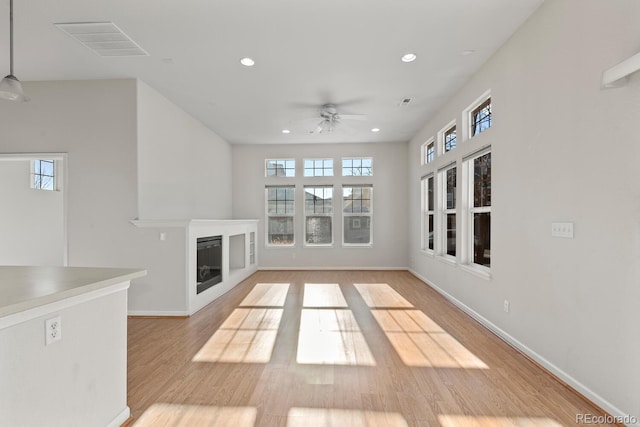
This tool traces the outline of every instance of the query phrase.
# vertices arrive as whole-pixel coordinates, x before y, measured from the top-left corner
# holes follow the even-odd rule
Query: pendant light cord
[[[14,76],[13,75],[13,55],[14,57],[13,48],[13,0],[10,0],[10,75]]]

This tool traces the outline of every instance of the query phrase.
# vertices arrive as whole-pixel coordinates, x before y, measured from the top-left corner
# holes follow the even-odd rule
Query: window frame
[[[426,165],[432,163],[437,157],[435,140],[432,136],[431,138],[424,142],[421,146],[421,165]],[[432,148],[431,152],[429,147]]]
[[[437,196],[438,204],[438,218],[436,228],[436,234],[438,242],[438,254],[441,258],[455,263],[460,252],[458,241],[460,233],[458,209],[459,205],[459,200],[457,196],[458,188],[459,170],[456,162],[452,162],[438,170],[437,190],[435,191],[441,193]],[[454,208],[447,208],[447,172],[452,169],[455,169],[456,184],[454,188]],[[454,215],[456,227],[455,230],[455,255],[448,254],[448,241],[449,237],[448,228],[448,215]]]
[[[488,146],[476,151],[463,159],[466,185],[465,192],[466,199],[465,203],[466,207],[465,217],[466,228],[465,257],[466,259],[465,266],[484,274],[489,275],[492,267],[476,263],[474,255],[475,249],[475,239],[474,214],[479,213],[488,213],[491,215],[492,209],[492,198],[490,206],[474,207],[474,188],[475,181],[474,161],[479,158],[492,153],[491,146]],[[490,174],[490,184],[493,179]],[[491,233],[488,240],[491,242]],[[490,217],[490,225],[491,223],[491,216]]]
[[[270,248],[290,248],[296,245],[296,189],[296,185],[265,185],[265,247]],[[270,233],[269,226],[271,217],[280,218],[292,218],[292,228],[293,236],[292,243],[282,244],[270,243],[269,237]],[[282,214],[277,213],[273,214],[269,213],[269,191],[271,189],[293,189],[292,212],[286,212]],[[285,204],[287,200],[285,197]]]
[[[463,112],[463,141],[476,137],[485,132],[493,127],[493,116],[492,111],[493,107],[493,98],[490,89],[486,91],[466,108]],[[491,106],[491,113],[490,126],[482,131],[474,134],[473,124],[474,126],[473,113],[476,111],[488,101]]]
[[[421,250],[425,253],[432,255],[435,253],[436,245],[436,219],[435,217],[437,196],[434,172],[421,177],[422,208],[421,223]],[[428,236],[429,230],[429,218],[431,218],[432,229],[431,231],[431,241],[433,247],[429,248],[429,240]],[[429,197],[429,181],[431,181],[431,199]],[[429,201],[431,200],[431,206],[429,206]]]
[[[333,247],[335,239],[334,238],[334,221],[333,217],[334,215],[335,193],[333,185],[304,185],[303,187],[305,198],[304,196],[303,218],[304,238],[303,243],[305,247]],[[309,243],[307,240],[307,217],[327,217],[330,219],[331,231],[331,239],[330,243]],[[330,189],[332,193],[331,200],[331,212],[327,213],[326,212],[318,213],[314,212],[310,214],[307,212],[306,193],[308,188],[315,188]]]
[[[455,119],[445,125],[438,133],[438,143],[439,149],[442,154],[445,154],[449,152],[454,150],[458,145],[458,139],[457,124]],[[455,146],[449,149],[446,148],[447,140],[446,141],[447,135],[452,134],[452,131],[456,133],[455,140]]]
[[[342,223],[342,247],[373,247],[373,184],[343,184],[341,188],[341,201]],[[369,217],[369,243],[349,243],[345,242],[345,233],[346,227],[344,226],[347,218],[356,216],[363,217]],[[369,200],[369,212],[345,212],[344,203],[344,190],[347,188],[369,188],[371,192]]]
[[[37,159],[31,159],[30,164],[30,188],[37,190],[50,191],[58,191],[58,160],[51,158],[39,158]],[[45,162],[51,165],[52,171],[52,175],[47,175],[42,173],[42,163]],[[51,178],[51,188],[42,187],[42,181],[43,177]],[[40,172],[38,174],[36,171],[36,162],[40,162],[39,167]],[[36,176],[40,176],[39,185],[36,184]]]
[[[374,166],[372,157],[342,157],[341,160],[341,177],[355,177],[357,178],[362,177],[373,177],[374,173],[373,170]],[[359,169],[362,170],[366,167],[362,166],[363,160],[369,160],[371,164],[369,168],[371,173],[369,174],[362,174],[358,175],[354,174],[346,175],[345,173],[345,169],[351,169],[352,171],[356,169],[356,167],[352,165],[353,166],[345,166],[345,160],[360,160],[361,162]]]
[[[322,177],[334,177],[334,158],[303,158],[302,166],[303,173],[303,177],[307,178]],[[307,162],[313,162],[312,168],[307,168]],[[316,175],[314,172],[318,170],[322,171],[322,175]],[[316,162],[321,161],[322,163],[320,167],[316,167]],[[313,175],[307,175],[307,170],[313,171]],[[330,162],[330,167],[325,167],[325,162]],[[330,174],[324,173],[329,169]]]
[[[296,178],[296,159],[292,158],[269,158],[265,160],[264,166],[265,168],[265,177],[270,178]],[[277,173],[269,176],[269,170],[273,170],[277,171],[277,169],[269,168],[269,162],[284,162],[285,164],[284,169],[285,175],[277,175]],[[293,170],[293,175],[286,175],[286,171],[289,170]],[[293,168],[287,167],[287,162],[293,162]]]

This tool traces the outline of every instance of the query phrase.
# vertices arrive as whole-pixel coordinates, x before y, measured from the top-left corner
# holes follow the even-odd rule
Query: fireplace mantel
[[[179,299],[184,301],[182,308],[169,311],[161,309],[157,310],[131,310],[129,315],[191,315],[233,288],[239,283],[257,270],[257,219],[231,220],[197,219],[136,219],[129,221],[137,228],[144,229],[146,233],[157,234],[156,245],[161,244],[182,256],[155,263],[151,266],[145,266],[149,273],[144,285],[147,298],[155,298],[154,292],[160,296],[172,292],[182,293]],[[211,236],[222,236],[222,282],[197,294],[196,264],[197,260],[197,239]],[[181,284],[169,277],[183,277],[185,281]],[[177,287],[182,285],[184,293],[180,292]]]

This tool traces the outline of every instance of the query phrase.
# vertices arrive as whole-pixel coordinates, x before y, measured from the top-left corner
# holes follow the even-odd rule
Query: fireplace
[[[197,286],[196,290],[198,294],[222,281],[222,236],[210,236],[197,239],[197,254],[196,277]]]

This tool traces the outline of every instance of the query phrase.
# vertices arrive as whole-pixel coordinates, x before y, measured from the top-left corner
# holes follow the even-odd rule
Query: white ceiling
[[[231,143],[382,142],[408,141],[443,104],[510,36],[544,0],[126,0],[14,0],[15,46],[15,74],[21,81],[122,78],[140,78]],[[54,22],[112,21],[149,53],[148,57],[100,57],[55,27]],[[349,127],[327,134],[308,134],[316,122],[300,120],[319,116],[319,107],[325,103],[336,103],[340,114],[366,114],[368,121],[348,123]],[[9,0],[0,0],[0,72],[8,75],[8,20]],[[419,58],[413,63],[402,63],[399,58],[406,52],[415,52]],[[240,65],[239,60],[246,56],[253,58],[257,64],[250,68]],[[406,107],[397,106],[407,96],[414,100]],[[287,136],[280,132],[285,127],[292,130]],[[382,130],[378,133],[369,132],[374,126]]]

